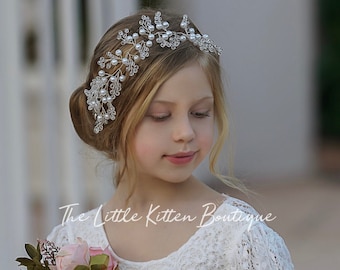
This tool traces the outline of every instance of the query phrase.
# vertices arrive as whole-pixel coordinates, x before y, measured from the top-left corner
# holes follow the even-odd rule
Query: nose
[[[190,117],[181,117],[176,121],[174,122],[173,133],[173,140],[177,142],[188,142],[192,141],[195,137],[195,132],[192,124],[189,118]]]

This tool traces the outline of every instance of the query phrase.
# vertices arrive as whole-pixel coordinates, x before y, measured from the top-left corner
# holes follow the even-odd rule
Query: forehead
[[[212,88],[205,72],[197,62],[193,62],[186,65],[169,78],[168,80],[163,83],[157,92],[153,101],[164,100],[172,102],[179,101],[187,99],[195,100],[196,99],[200,99],[204,97],[213,97]]]

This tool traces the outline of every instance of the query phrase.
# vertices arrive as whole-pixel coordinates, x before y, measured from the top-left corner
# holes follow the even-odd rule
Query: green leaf
[[[21,264],[19,265],[27,266],[36,264],[34,262],[34,261],[28,258],[26,258],[20,257],[15,260]]]
[[[40,242],[38,241],[36,249],[38,253],[38,256],[39,262],[42,258],[40,246]]]
[[[84,265],[79,265],[75,267],[74,270],[90,270],[90,268],[88,266]]]
[[[106,254],[101,254],[99,255],[91,256],[90,259],[90,266],[99,265],[105,265],[107,268],[107,266],[109,262],[109,256]]]
[[[30,257],[30,258],[34,259],[32,258],[39,258],[39,254],[36,248],[33,246],[29,244],[25,244],[25,248],[27,253]]]
[[[37,258],[34,258],[32,259],[35,264],[41,266],[43,266],[40,260],[36,257]]]
[[[107,265],[103,264],[94,264],[96,265],[91,265],[91,270],[106,270],[107,269]]]
[[[49,267],[46,267],[41,264],[42,263],[35,258],[36,259],[32,259],[34,260],[28,258],[24,258],[20,257],[22,258],[17,258],[16,261],[17,261],[21,264],[18,266],[26,266],[27,268],[27,270],[49,270]]]

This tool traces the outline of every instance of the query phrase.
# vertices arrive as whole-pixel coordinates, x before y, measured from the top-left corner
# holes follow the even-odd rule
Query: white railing
[[[58,207],[71,203],[80,203],[77,211],[81,212],[98,203],[104,202],[112,191],[112,184],[108,181],[103,182],[101,174],[111,172],[104,168],[100,174],[95,173],[97,164],[101,161],[101,157],[84,146],[74,132],[69,115],[68,100],[71,93],[81,82],[85,75],[81,63],[79,51],[82,45],[79,39],[80,20],[79,1],[59,0],[33,0],[29,1],[11,0],[3,0],[0,4],[0,26],[1,42],[0,49],[1,61],[0,80],[1,84],[0,97],[0,175],[1,179],[0,196],[1,200],[0,207],[1,223],[0,228],[1,240],[0,261],[3,269],[16,269],[15,257],[25,255],[24,246],[26,242],[34,243],[37,238],[43,238],[53,227],[61,222],[62,212]],[[83,2],[86,9],[88,57],[102,34],[116,20],[133,12],[137,7],[137,0],[106,0],[98,1],[88,0]],[[36,34],[37,61],[33,64],[25,62],[25,45],[24,40],[29,30]],[[58,58],[54,57],[58,50]]]

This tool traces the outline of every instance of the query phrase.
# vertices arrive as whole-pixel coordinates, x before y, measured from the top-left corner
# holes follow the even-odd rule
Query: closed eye
[[[170,119],[171,114],[156,114],[152,115],[148,115],[148,117],[150,117],[153,121],[160,122],[167,120],[169,117]]]
[[[193,112],[191,113],[194,117],[199,118],[211,117],[210,116],[210,110],[202,112]]]

